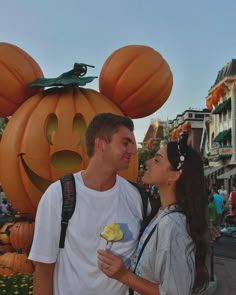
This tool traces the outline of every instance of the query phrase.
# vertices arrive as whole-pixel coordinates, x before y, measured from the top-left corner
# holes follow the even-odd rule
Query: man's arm
[[[53,295],[53,275],[54,271],[55,263],[48,264],[46,263],[34,262],[35,266],[34,281],[34,290],[33,294],[36,295]]]

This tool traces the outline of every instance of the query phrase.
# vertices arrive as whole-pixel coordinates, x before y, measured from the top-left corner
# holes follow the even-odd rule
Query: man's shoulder
[[[128,180],[118,175],[117,176],[117,183],[122,186],[126,188],[128,188],[132,190],[135,190],[135,187],[137,190],[137,185],[134,181]]]

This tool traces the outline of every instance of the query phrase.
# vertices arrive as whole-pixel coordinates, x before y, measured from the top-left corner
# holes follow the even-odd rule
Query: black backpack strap
[[[140,237],[141,235],[146,226],[152,219],[157,213],[160,207],[161,207],[160,198],[154,200],[143,186],[131,181],[128,181],[137,188],[141,196],[143,204],[143,220],[141,226],[140,233]],[[151,208],[151,212],[148,212],[148,203],[150,204]]]
[[[62,194],[63,198],[62,205],[62,211],[61,218],[62,216],[61,223],[61,232],[60,237],[59,248],[64,248],[64,244],[65,240],[66,232],[68,225],[69,220],[72,216],[74,212],[76,203],[76,192],[74,175],[72,174],[68,174],[64,176],[63,176],[60,180],[62,188]]]
[[[145,219],[146,218],[148,214],[147,215],[148,203],[149,197],[148,193],[144,187],[134,182],[130,181],[128,182],[135,186],[138,190],[141,196],[143,204],[143,219]]]

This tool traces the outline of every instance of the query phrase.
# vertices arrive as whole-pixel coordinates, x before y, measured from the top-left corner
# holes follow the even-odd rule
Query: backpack
[[[62,202],[61,227],[61,231],[59,244],[59,248],[64,248],[64,244],[65,240],[66,232],[70,218],[71,218],[74,212],[76,204],[76,192],[74,174],[67,174],[60,179],[62,190],[63,201]],[[145,188],[134,182],[128,181],[137,188],[141,196],[143,204],[143,220],[141,225],[140,234],[141,235],[146,225],[154,216],[160,207],[157,200],[154,205],[150,200],[151,210],[150,214],[147,214],[149,198],[150,197],[148,193]]]

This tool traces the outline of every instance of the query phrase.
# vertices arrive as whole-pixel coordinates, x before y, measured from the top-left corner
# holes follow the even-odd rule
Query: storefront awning
[[[214,167],[209,167],[205,168],[204,173],[205,176],[208,176],[222,168],[222,166],[218,166]]]
[[[236,173],[236,167],[232,169],[218,176],[217,175],[217,179],[230,179],[230,177],[235,175]]]
[[[219,142],[223,140],[231,139],[231,127],[230,129],[223,131],[217,134],[217,135],[214,139],[213,141],[215,142]]]
[[[212,112],[212,114],[219,114],[223,112],[224,110],[231,109],[231,98],[229,98],[222,103],[217,106]]]

